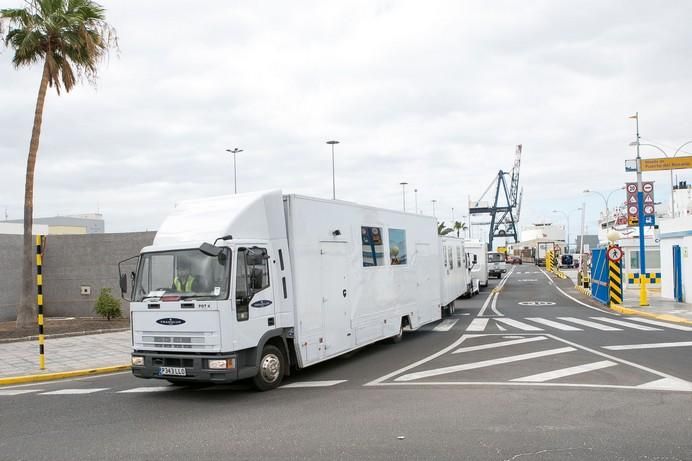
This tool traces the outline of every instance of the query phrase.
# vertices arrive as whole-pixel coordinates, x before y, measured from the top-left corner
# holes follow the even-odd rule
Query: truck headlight
[[[132,366],[144,366],[144,357],[140,356],[132,356],[131,358],[131,362]]]
[[[235,358],[230,359],[225,359],[221,360],[217,359],[211,360],[208,361],[208,369],[230,369],[235,368]]]

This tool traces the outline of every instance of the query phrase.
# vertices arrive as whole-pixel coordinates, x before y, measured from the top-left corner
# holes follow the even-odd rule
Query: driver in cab
[[[191,264],[187,261],[181,261],[178,266],[176,275],[173,280],[172,289],[178,292],[195,292],[199,290],[199,277],[192,275]]]

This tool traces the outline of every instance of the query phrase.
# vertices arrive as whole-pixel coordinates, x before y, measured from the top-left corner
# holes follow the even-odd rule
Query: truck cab
[[[497,278],[501,278],[503,274],[507,272],[506,257],[505,253],[499,252],[488,252],[488,270],[489,276],[493,276]]]

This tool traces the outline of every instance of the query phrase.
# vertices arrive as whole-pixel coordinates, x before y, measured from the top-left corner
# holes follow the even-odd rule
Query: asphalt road
[[[533,265],[517,266],[501,285],[494,283],[478,297],[458,301],[456,314],[416,332],[407,332],[401,344],[376,344],[352,354],[298,372],[286,380],[284,388],[260,394],[245,384],[200,388],[170,386],[164,381],[137,380],[127,373],[0,389],[0,460],[33,459],[481,459],[665,460],[692,459],[692,328],[625,317],[570,299],[569,282],[552,280]]]

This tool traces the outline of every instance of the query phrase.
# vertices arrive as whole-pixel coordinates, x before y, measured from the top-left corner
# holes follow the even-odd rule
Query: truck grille
[[[189,332],[174,334],[163,335],[159,332],[146,332],[141,332],[141,344],[144,348],[149,347],[160,349],[213,349],[217,344],[217,336],[210,332]]]

